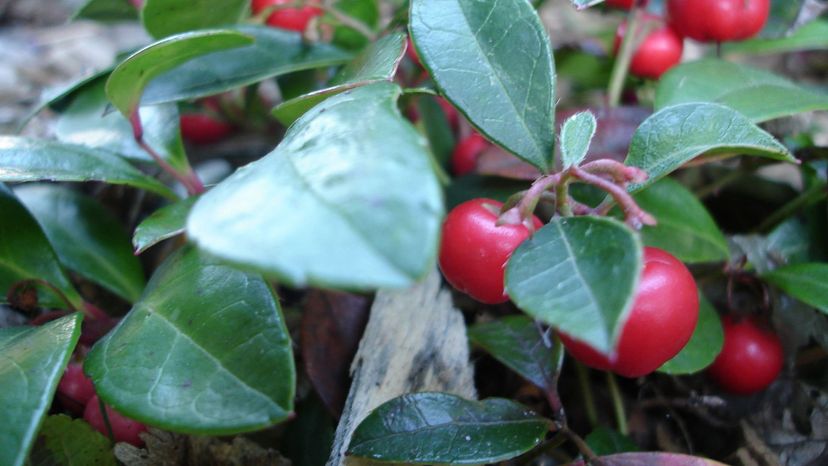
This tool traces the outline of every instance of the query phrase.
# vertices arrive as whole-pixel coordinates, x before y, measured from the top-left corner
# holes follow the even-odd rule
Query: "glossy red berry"
[[[743,40],[751,37],[760,32],[767,20],[770,9],[770,0],[667,0],[667,13],[671,25],[679,34],[703,42],[718,42]]]
[[[82,363],[71,362],[68,365],[58,385],[57,391],[58,397],[61,401],[66,409],[75,414],[79,414],[83,413],[85,405],[95,394],[94,386],[91,380],[83,374]]]
[[[750,394],[763,390],[773,382],[781,371],[784,362],[782,345],[778,336],[771,331],[760,327],[755,321],[749,319],[736,321],[729,317],[724,317],[722,321],[724,332],[724,342],[721,352],[708,370],[711,377],[727,391],[737,394]]]
[[[467,201],[452,209],[445,219],[439,257],[440,267],[447,281],[457,289],[486,304],[496,304],[509,300],[504,290],[504,269],[511,254],[530,234],[527,228],[521,225],[496,225],[499,210],[503,204],[494,200],[478,198]],[[535,228],[539,228],[543,225],[540,220],[534,217]]]
[[[309,23],[313,18],[322,14],[322,10],[318,8],[309,6],[295,8],[287,8],[276,10],[268,16],[266,23],[271,26],[300,32],[304,31]],[[252,0],[252,7],[253,14],[258,14],[269,7],[287,4],[295,3],[295,0]]]
[[[210,144],[220,141],[233,132],[233,126],[226,122],[220,120],[215,117],[205,113],[186,113],[181,115],[180,120],[180,126],[182,137],[189,142],[195,144]]]
[[[660,23],[643,40],[633,54],[630,64],[630,73],[643,78],[657,79],[666,71],[681,61],[683,50],[683,38],[668,26],[663,24],[660,18],[648,15],[644,17],[644,27],[651,27],[650,23]],[[614,50],[617,55],[628,25],[624,22],[619,25],[616,33],[614,45]]]
[[[451,163],[452,171],[455,175],[460,176],[470,173],[475,169],[478,158],[482,152],[490,146],[490,143],[478,133],[473,133],[462,140],[456,145],[451,158]]]
[[[125,417],[107,405],[106,408],[107,418],[112,429],[112,433],[116,442],[126,442],[136,446],[142,446],[144,443],[138,434],[147,430],[146,426],[136,421]],[[97,395],[91,398],[87,403],[84,412],[84,419],[96,430],[102,433],[103,435],[108,436],[108,431],[101,412],[99,399]]]
[[[646,247],[644,251],[644,265],[632,308],[620,334],[616,351],[613,357],[608,357],[587,344],[561,333],[560,337],[568,352],[577,360],[590,367],[611,371],[626,377],[639,377],[653,372],[681,351],[687,343],[694,332],[698,318],[699,303],[697,286],[691,274],[684,264],[672,255],[658,248]]]

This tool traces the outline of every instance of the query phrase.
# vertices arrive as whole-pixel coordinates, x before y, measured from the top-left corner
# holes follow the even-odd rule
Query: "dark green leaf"
[[[438,97],[430,96],[421,96],[417,101],[417,111],[419,115],[419,120],[416,125],[421,128],[427,139],[432,153],[437,161],[442,166],[446,166],[449,162],[456,143],[455,137],[451,126],[442,107],[437,102]]]
[[[11,466],[24,465],[38,429],[51,404],[56,388],[80,335],[81,314],[76,313],[37,327],[16,327],[0,329],[0,387],[0,410],[3,414],[4,427],[0,431],[0,464]]]
[[[11,182],[22,182],[48,180],[55,181],[100,181],[112,184],[123,184],[154,192],[166,197],[175,198],[171,190],[155,179],[145,175],[124,160],[104,150],[52,141],[11,136],[0,136],[0,181]]]
[[[411,36],[421,59],[442,93],[488,138],[545,172],[551,167],[554,144],[555,75],[549,38],[534,8],[526,0],[506,0],[498,2],[483,2],[472,0],[416,0],[411,2],[410,23]]]
[[[86,422],[80,419],[73,419],[65,415],[53,415],[46,418],[40,430],[37,442],[30,458],[31,466],[48,466],[52,465],[79,466],[85,465],[104,466],[114,466],[118,464],[112,451],[112,446],[108,438],[94,429]]]
[[[228,434],[260,429],[284,420],[292,409],[295,375],[290,341],[277,300],[268,284],[259,277],[243,273],[203,257],[193,248],[185,248],[169,258],[154,274],[141,299],[115,329],[95,346],[89,354],[84,368],[94,382],[100,396],[124,415],[158,427],[179,432],[205,434]]]
[[[795,160],[788,150],[772,136],[761,129],[740,113],[720,104],[708,103],[687,103],[664,108],[651,116],[640,125],[633,136],[625,164],[646,170],[650,178],[644,183],[630,186],[630,191],[637,191],[660,179],[694,158],[703,154],[742,154],[760,156],[778,160],[789,161]]]
[[[450,185],[446,188],[446,200],[447,208],[450,209],[468,200],[476,198],[487,198],[504,202],[512,195],[517,192],[528,188],[528,184],[524,181],[492,176],[483,176],[471,174],[454,179]]]
[[[130,302],[137,300],[143,289],[145,282],[141,264],[132,252],[128,235],[117,219],[94,199],[60,185],[28,185],[16,189],[16,194],[37,220],[64,266],[101,285]]]
[[[724,44],[723,51],[727,54],[772,54],[811,50],[822,50],[828,48],[828,20],[818,19],[803,26],[789,36],[778,38],[760,38],[739,42]]]
[[[586,217],[556,218],[539,230],[513,253],[506,267],[506,290],[511,299],[521,310],[549,324],[574,338],[588,343],[599,351],[609,353],[617,341],[621,325],[632,304],[642,265],[642,247],[637,235],[622,223],[610,218]]]
[[[291,466],[325,466],[332,447],[335,433],[335,426],[334,419],[312,390],[305,399],[296,406],[296,420],[287,424],[278,451],[291,461]]]
[[[174,34],[201,29],[206,29],[235,24],[241,20],[247,13],[248,0],[224,0],[220,1],[210,0],[145,0],[141,15],[141,19],[145,29],[157,40]]]
[[[325,286],[363,289],[407,286],[427,272],[434,260],[443,212],[441,194],[423,139],[395,108],[401,89],[392,83],[375,83],[331,97],[307,113],[291,126],[281,144],[267,156],[241,169],[204,195],[195,205],[188,220],[187,231],[190,238],[211,254],[282,279],[298,287],[308,282]]]
[[[606,456],[599,456],[600,463],[605,466],[727,466],[722,463],[705,458],[681,454],[654,452],[633,452],[631,453],[622,453]],[[582,459],[569,464],[569,466],[585,466],[585,462]]]
[[[630,438],[612,429],[601,426],[596,428],[584,439],[596,455],[610,455],[616,453],[630,452],[639,451],[640,449]]]
[[[41,279],[47,281],[63,293],[74,307],[82,306],[82,299],[61,267],[57,257],[45,234],[35,219],[9,189],[0,183],[0,299],[4,299],[6,294],[14,283],[27,279]],[[65,303],[51,291],[40,287],[40,304],[49,307],[67,308]]]
[[[348,448],[348,455],[369,458],[376,461],[418,464],[486,464],[513,458],[533,448],[543,440],[549,421],[537,415],[521,405],[510,400],[492,398],[478,402],[466,400],[451,394],[426,392],[406,395],[390,400],[376,409],[363,420],[355,431]]]
[[[761,275],[766,280],[791,296],[816,308],[823,312],[828,314],[828,263],[806,263],[786,266]]]
[[[552,347],[546,346],[538,328],[532,320],[524,316],[511,316],[496,321],[476,325],[468,330],[469,340],[484,349],[498,360],[535,385],[546,390],[556,390],[556,382],[564,354],[561,344],[550,335],[549,339]]]
[[[370,28],[375,28],[380,18],[379,6],[377,0],[338,0],[333,4],[339,11],[351,17],[360,21]],[[368,39],[359,32],[352,28],[340,24],[335,28],[332,43],[343,48],[351,50],[360,49],[368,44]]]
[[[656,109],[689,102],[708,102],[719,103],[736,110],[755,122],[760,122],[810,111],[828,109],[828,94],[806,88],[784,78],[762,70],[718,59],[707,59],[702,61],[689,62],[673,68],[659,80],[656,96]],[[712,75],[717,79],[711,80]]]
[[[700,297],[699,318],[696,328],[690,340],[681,352],[659,368],[660,372],[677,375],[690,374],[698,372],[711,365],[722,349],[724,335],[719,316],[711,304],[703,296]]]
[[[157,210],[138,225],[135,230],[132,242],[135,248],[135,253],[140,254],[152,246],[166,239],[180,234],[184,232],[185,228],[186,218],[198,197],[189,197],[185,199]]]
[[[562,126],[560,138],[562,163],[564,169],[580,164],[586,156],[591,142],[597,128],[597,122],[594,115],[589,111],[584,111],[576,114],[566,120]]]
[[[87,0],[74,14],[72,20],[85,19],[103,22],[113,22],[137,20],[139,15],[135,7],[131,4],[130,0]]]
[[[352,61],[345,66],[332,80],[329,87],[283,102],[273,110],[273,114],[283,125],[288,126],[313,107],[327,98],[353,88],[379,81],[391,81],[404,54],[405,37],[401,32],[385,36],[367,48]]]

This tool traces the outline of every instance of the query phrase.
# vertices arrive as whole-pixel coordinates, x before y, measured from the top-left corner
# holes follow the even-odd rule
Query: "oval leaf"
[[[555,71],[549,38],[533,6],[527,0],[507,0],[496,2],[469,0],[413,0],[411,4],[409,28],[420,58],[441,91],[487,137],[544,172],[551,168],[554,146]]]
[[[142,298],[110,334],[98,342],[87,357],[84,369],[93,380],[100,396],[124,415],[167,430],[198,434],[229,434],[260,429],[284,420],[292,410],[295,376],[290,340],[277,300],[268,284],[259,277],[240,272],[200,256],[194,248],[185,248],[172,256],[155,272]]]
[[[760,156],[783,161],[796,161],[789,151],[772,136],[755,125],[747,118],[736,111],[720,104],[708,103],[686,103],[665,108],[654,114],[642,123],[634,134],[625,164],[643,169],[649,174],[649,179],[644,183],[629,186],[629,191],[637,191],[665,176],[697,156],[704,154],[742,154]]]
[[[549,324],[576,339],[587,342],[599,351],[609,354],[617,341],[618,334],[632,304],[642,265],[642,246],[636,234],[623,224],[613,219],[592,217],[555,218],[522,244],[511,256],[506,269],[506,291],[514,303],[524,312]]]
[[[81,419],[73,419],[65,415],[53,415],[46,418],[40,430],[37,442],[30,458],[31,466],[62,465],[70,466],[77,465],[114,466],[118,465],[112,450],[112,444],[108,438],[91,427],[89,423]]]
[[[38,429],[51,404],[56,388],[80,335],[81,313],[76,313],[37,327],[14,327],[0,329],[0,386],[4,387],[0,393],[0,410],[3,414],[4,427],[0,431],[0,464],[12,466],[24,465]]]
[[[804,263],[782,267],[762,275],[763,278],[796,299],[815,307],[824,313],[828,313],[828,263]]]
[[[601,464],[605,466],[708,466],[726,466],[725,464],[705,458],[673,453],[649,452],[635,452],[633,453],[623,453],[599,457]],[[582,460],[570,463],[570,466],[585,466],[586,463]]]
[[[478,402],[443,393],[415,393],[401,396],[384,403],[365,418],[356,429],[351,439],[347,455],[369,458],[376,461],[418,464],[486,464],[513,458],[533,448],[542,441],[550,422],[530,411],[525,407],[510,400],[492,398]]]
[[[816,19],[799,28],[791,34],[778,38],[758,38],[746,41],[723,44],[723,50],[725,54],[770,54],[812,50],[823,50],[828,48],[828,20],[822,19]]]
[[[434,261],[443,211],[440,187],[431,166],[425,142],[412,126],[400,116],[395,104],[401,89],[392,83],[377,83],[349,91],[328,99],[303,116],[291,127],[278,147],[262,159],[242,168],[203,196],[195,205],[188,220],[187,231],[190,239],[212,254],[277,277],[298,286],[309,282],[326,286],[362,289],[407,286],[427,272]]]
[[[97,283],[131,302],[138,300],[145,283],[141,264],[132,252],[128,236],[117,219],[94,199],[67,188],[56,185],[31,185],[18,188],[15,193],[37,220],[64,266]]]
[[[228,25],[239,22],[247,12],[248,0],[225,0],[218,2],[211,0],[145,0],[141,14],[141,19],[144,27],[154,38],[158,39],[179,33],[201,29],[205,29]]]
[[[102,22],[114,22],[136,20],[138,19],[138,10],[127,0],[87,0],[73,15],[72,20],[83,19],[87,19]]]
[[[699,316],[697,325],[690,340],[680,353],[667,362],[658,369],[660,372],[677,375],[690,374],[698,372],[711,365],[722,349],[724,336],[720,318],[713,307],[704,297],[700,296]]]
[[[135,230],[132,241],[136,254],[140,254],[152,246],[164,240],[180,234],[184,232],[185,228],[186,219],[191,209],[198,197],[192,196],[170,205],[160,208],[140,223]]]
[[[561,151],[563,168],[565,169],[578,164],[583,161],[587,154],[593,137],[596,133],[597,123],[595,116],[590,111],[584,111],[576,114],[566,120],[563,125],[561,131]]]

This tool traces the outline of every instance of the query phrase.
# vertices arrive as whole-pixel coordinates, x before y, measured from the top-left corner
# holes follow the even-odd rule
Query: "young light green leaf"
[[[642,246],[636,234],[622,223],[610,218],[584,217],[555,218],[518,247],[512,255],[506,267],[506,291],[514,303],[524,312],[549,324],[574,338],[588,343],[599,351],[609,354],[617,341],[618,335],[632,304],[642,265]]]
[[[382,82],[360,87],[327,99],[293,123],[279,146],[267,156],[242,168],[201,197],[194,206],[187,223],[188,237],[209,253],[299,286],[310,283],[333,287],[362,289],[408,286],[428,271],[434,261],[443,211],[440,187],[434,174],[424,140],[398,112],[396,103],[401,91],[395,84]]]
[[[161,428],[193,434],[230,434],[260,429],[284,420],[292,410],[295,375],[290,339],[276,297],[268,284],[258,276],[245,274],[200,255],[195,248],[184,248],[168,258],[154,274],[142,298],[116,328],[94,346],[87,358],[84,369],[93,380],[100,396],[124,415]]]
[[[789,151],[771,135],[761,129],[740,113],[721,104],[709,103],[686,103],[664,108],[651,116],[640,125],[633,136],[625,164],[643,169],[650,175],[646,182],[629,186],[629,191],[638,191],[660,179],[699,155],[726,154],[760,156],[783,161],[796,161]]]
[[[415,464],[486,464],[514,458],[538,445],[543,439],[550,422],[511,400],[492,398],[481,401],[469,401],[451,394],[423,392],[400,396],[383,404],[366,417],[354,431],[346,455],[368,458],[375,461]]]
[[[48,180],[53,181],[100,181],[112,184],[123,184],[150,191],[169,198],[177,197],[169,188],[155,179],[145,175],[120,157],[101,149],[95,149],[83,146],[52,141],[11,136],[0,136],[0,182],[22,182]]]
[[[564,169],[577,165],[586,157],[591,142],[597,128],[597,122],[595,116],[589,111],[585,111],[576,114],[566,120],[562,126],[560,138],[562,161]]]
[[[80,335],[81,313],[76,313],[47,323],[39,327],[10,327],[0,329],[0,386],[4,387],[0,393],[0,410],[4,417],[4,426],[0,431],[0,465],[21,466],[25,463],[39,427],[51,404],[56,388]]]
[[[229,25],[239,22],[247,12],[248,0],[225,0],[217,2],[213,0],[145,0],[141,15],[141,19],[144,27],[154,38],[159,39],[175,34],[195,30],[212,28]]]
[[[199,197],[192,196],[159,209],[145,219],[136,227],[132,241],[136,254],[140,254],[152,246],[164,240],[180,234],[184,232],[185,228],[186,219],[192,207]]]
[[[464,0],[413,0],[411,4],[409,29],[419,56],[440,90],[469,120],[481,133],[545,173],[551,168],[554,144],[555,71],[549,38],[534,8],[527,0],[484,1]]]
[[[15,193],[39,223],[63,265],[131,302],[137,300],[144,287],[144,276],[140,262],[132,253],[128,236],[119,221],[96,200],[66,187],[45,185],[27,185],[16,189]]]
[[[718,59],[707,59],[683,64],[672,69],[660,79],[657,88],[655,105],[657,109],[688,102],[710,102],[723,104],[741,113],[754,122],[760,122],[810,111],[828,109],[828,93],[819,92],[801,86],[784,78],[760,69]],[[712,81],[709,76],[717,76]]]
[[[699,319],[695,330],[690,340],[681,352],[661,366],[657,371],[676,375],[691,374],[701,371],[712,363],[722,349],[724,336],[720,319],[714,308],[704,297],[700,295],[699,306]]]
[[[37,441],[30,457],[31,466],[74,465],[114,466],[118,464],[112,450],[112,445],[108,438],[91,427],[88,423],[81,419],[73,419],[63,414],[49,416],[45,419],[39,433]]]
[[[738,42],[723,44],[723,51],[726,55],[735,54],[772,54],[813,50],[823,50],[828,48],[828,19],[816,19],[796,30],[793,34],[777,38],[759,38]]]
[[[805,303],[815,307],[824,313],[828,313],[828,263],[805,263],[785,266],[763,274],[762,278],[776,286],[789,295]]]
[[[102,22],[113,22],[137,20],[139,15],[137,9],[133,6],[129,0],[87,0],[72,16],[72,20],[84,19]]]

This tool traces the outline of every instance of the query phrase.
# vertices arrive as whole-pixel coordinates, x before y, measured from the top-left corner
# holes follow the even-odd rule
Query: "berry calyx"
[[[106,405],[107,417],[112,430],[112,434],[116,442],[126,442],[139,447],[145,444],[138,434],[147,430],[146,426],[138,422],[123,416],[112,408]],[[95,394],[87,403],[84,412],[84,419],[96,430],[106,436],[109,435],[100,407],[99,397]]]
[[[294,31],[302,32],[306,29],[309,22],[315,17],[320,15],[324,12],[319,8],[308,6],[293,8],[283,8],[273,11],[266,20],[266,23],[271,26]],[[254,15],[260,13],[268,7],[295,3],[295,0],[252,0],[252,10]]]
[[[445,219],[439,257],[440,267],[447,281],[457,289],[486,304],[496,304],[509,300],[504,290],[504,270],[507,262],[512,253],[531,233],[524,225],[496,225],[502,203],[491,199],[477,198],[465,202],[452,209]],[[541,227],[542,223],[538,218],[532,216],[536,229]]]
[[[711,377],[723,388],[732,393],[746,395],[763,390],[773,382],[781,371],[784,361],[782,344],[778,336],[771,331],[763,328],[754,320],[748,319],[737,321],[729,317],[723,317],[722,322],[724,333],[724,342],[721,352],[708,370]]]
[[[185,113],[180,116],[180,129],[183,138],[189,142],[195,144],[210,144],[218,142],[233,132],[233,126],[211,115],[204,113]]]
[[[699,301],[697,287],[692,275],[683,263],[667,252],[653,247],[644,247],[644,264],[632,308],[620,334],[616,350],[611,358],[599,352],[588,344],[560,332],[560,338],[567,351],[577,360],[590,367],[613,372],[626,377],[637,377],[649,374],[671,359],[683,349],[694,332],[698,318]]]
[[[473,133],[458,143],[452,153],[451,160],[452,171],[455,175],[460,176],[470,173],[475,169],[478,158],[482,152],[488,148],[490,144],[484,137],[477,133]]]
[[[650,27],[650,23],[659,23],[659,25],[646,36],[635,51],[630,62],[630,73],[643,78],[657,79],[666,71],[681,61],[683,50],[683,38],[656,16],[647,15],[642,18],[642,27]],[[622,22],[617,29],[614,44],[614,53],[617,54],[627,30],[627,22]]]
[[[85,406],[91,398],[95,396],[95,390],[92,381],[83,372],[82,363],[70,362],[67,367],[58,385],[57,392],[58,397],[66,409],[75,414],[82,414]]]
[[[703,42],[714,42],[735,41],[747,39],[759,33],[768,19],[770,8],[770,0],[667,0],[667,13],[671,26],[681,35]]]

